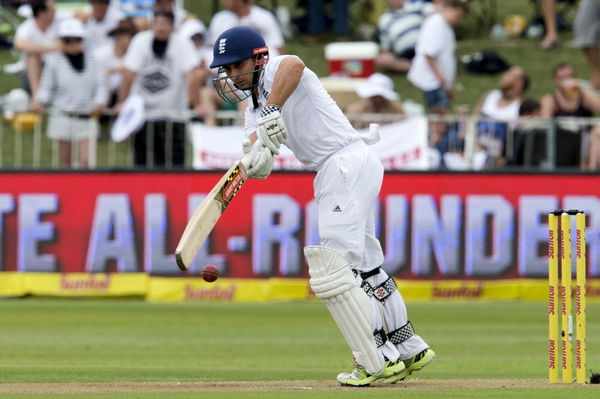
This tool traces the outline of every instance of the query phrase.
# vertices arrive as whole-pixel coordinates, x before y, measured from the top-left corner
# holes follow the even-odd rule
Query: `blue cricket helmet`
[[[209,68],[214,68],[235,63],[252,57],[258,54],[268,52],[265,42],[261,35],[250,27],[242,26],[237,26],[229,29],[222,33],[215,41],[213,51],[213,61]]]

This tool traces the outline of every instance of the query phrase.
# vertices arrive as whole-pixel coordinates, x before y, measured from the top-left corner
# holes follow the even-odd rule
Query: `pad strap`
[[[376,268],[370,271],[361,273],[357,270],[356,269],[352,269],[353,272],[356,278],[359,274],[363,280],[365,280],[370,277],[371,277],[380,273],[381,268],[379,267]]]
[[[374,297],[381,302],[385,302],[388,297],[397,291],[397,287],[395,282],[391,276],[385,282],[376,287],[372,287],[367,281],[363,281],[361,286],[369,298]]]
[[[388,336],[389,341],[396,345],[403,343],[405,341],[414,335],[414,329],[410,321],[406,321],[408,322],[403,326],[394,331],[390,332]]]
[[[382,329],[374,331],[375,342],[377,347],[379,348],[381,347],[387,342],[388,338],[384,330]]]

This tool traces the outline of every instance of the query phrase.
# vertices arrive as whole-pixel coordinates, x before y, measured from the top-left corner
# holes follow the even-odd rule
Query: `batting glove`
[[[278,155],[280,146],[288,137],[287,129],[280,113],[281,107],[274,105],[266,105],[261,112],[261,117],[257,119],[258,131],[258,135],[261,141],[267,148],[271,150],[272,154]]]
[[[247,171],[247,177],[254,179],[266,179],[271,173],[273,167],[274,159],[273,155],[269,149],[262,145],[261,148],[257,151],[252,160]],[[247,139],[242,140],[242,148],[245,155],[250,152],[253,146],[251,142]]]

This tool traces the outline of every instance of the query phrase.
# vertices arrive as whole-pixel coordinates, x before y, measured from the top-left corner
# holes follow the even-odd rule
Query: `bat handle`
[[[249,169],[253,159],[256,154],[263,146],[262,142],[261,141],[257,139],[253,145],[250,151],[244,155],[240,161],[243,165],[246,170],[248,170]]]

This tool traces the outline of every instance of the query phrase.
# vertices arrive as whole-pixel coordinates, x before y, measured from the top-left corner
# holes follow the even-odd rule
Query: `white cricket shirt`
[[[284,143],[295,155],[297,159],[309,168],[317,170],[322,163],[332,154],[351,143],[360,140],[358,134],[340,109],[324,88],[314,72],[305,67],[300,81],[297,87],[282,107],[282,116],[287,128],[289,137]],[[264,106],[272,88],[276,73],[282,60],[288,56],[279,56],[269,61],[265,68],[262,84],[258,88],[260,94],[258,100],[260,105],[257,109],[253,109],[252,98],[248,99],[248,106],[245,117],[245,134],[249,135],[257,130],[256,119],[260,117],[261,110]]]

